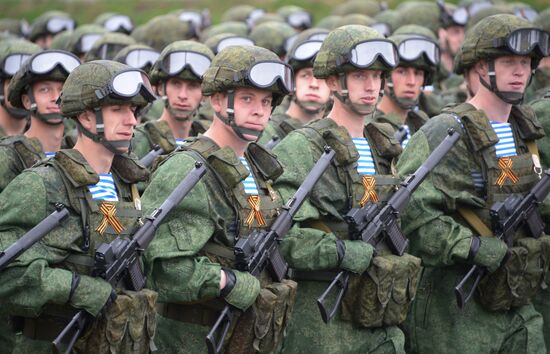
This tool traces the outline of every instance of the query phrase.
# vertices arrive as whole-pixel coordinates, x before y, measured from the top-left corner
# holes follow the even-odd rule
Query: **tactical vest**
[[[280,197],[272,188],[272,182],[282,174],[282,168],[274,156],[259,144],[251,143],[244,152],[259,192],[258,196],[246,195],[243,182],[249,173],[231,148],[219,148],[210,138],[200,137],[189,140],[181,149],[206,165],[209,171],[202,180],[206,184],[214,213],[223,216],[225,223],[198,254],[206,256],[212,261],[226,267],[235,269],[233,247],[238,238],[246,238],[252,231],[269,227],[278,215],[283,202]],[[227,352],[244,353],[260,352],[265,353],[275,350],[280,343],[295,299],[296,283],[286,280],[280,283],[273,282],[265,270],[260,277],[262,289],[254,305],[242,314],[231,329],[225,347]],[[164,316],[181,321],[211,326],[225,303],[217,299],[190,304],[163,304],[159,312]]]
[[[329,117],[309,124],[297,132],[305,135],[318,149],[318,155],[322,153],[323,146],[328,145],[335,150],[336,156],[334,164],[340,181],[346,185],[348,209],[340,211],[343,215],[353,208],[365,203],[372,203],[375,195],[378,203],[383,206],[395,191],[401,180],[393,173],[393,161],[401,152],[401,145],[395,140],[393,129],[387,124],[366,120],[364,135],[368,139],[376,170],[379,174],[371,176],[361,176],[357,171],[358,152],[347,130],[339,126]],[[381,245],[377,255],[373,260],[367,271],[360,275],[351,275],[347,291],[342,302],[342,318],[362,327],[373,328],[398,324],[404,321],[410,305],[415,295],[420,273],[420,259],[407,254],[401,257],[392,255],[388,248]],[[323,220],[319,223],[304,225],[332,232],[340,239],[349,239],[348,226],[344,221]],[[368,182],[364,177],[371,178]]]
[[[157,145],[161,148],[167,153],[173,151],[176,147],[176,142],[170,127],[166,121],[155,120],[147,122],[135,128],[144,134],[148,141],[150,149],[153,149]]]
[[[291,117],[285,113],[279,114],[273,114],[270,120],[270,123],[276,132],[277,137],[281,140],[289,134],[289,133],[302,127],[303,125],[301,122]]]
[[[404,124],[408,126],[411,136],[415,133],[426,123],[429,118],[427,114],[420,110],[409,110],[406,118]],[[378,110],[379,114],[375,118],[376,122],[389,123],[394,129],[396,132],[403,124],[400,117],[396,114],[392,113],[386,114]]]
[[[6,137],[0,140],[0,146],[4,146],[13,150],[17,157],[17,165],[12,166],[17,168],[20,174],[25,169],[31,167],[38,162],[46,157],[43,151],[41,144],[37,138],[28,138],[23,135],[18,135],[16,136],[12,136]]]
[[[490,209],[496,202],[502,202],[512,194],[525,195],[538,181],[542,168],[534,164],[533,151],[529,151],[528,144],[544,136],[544,131],[532,110],[525,106],[517,106],[513,107],[509,121],[511,125],[515,143],[517,155],[506,158],[497,158],[495,148],[498,138],[484,112],[474,109],[470,104],[461,104],[452,109],[455,118],[459,118],[465,131],[468,148],[472,152],[470,156],[479,168],[484,181],[485,189],[474,192],[480,199],[486,201],[482,208],[459,208],[460,215],[454,215],[464,224],[470,226],[475,234],[481,233],[473,226],[473,218],[467,216],[468,210],[474,213],[480,221],[490,229],[491,224]],[[537,240],[531,237],[521,228],[514,237],[514,246],[510,250],[511,258],[495,272],[485,277],[479,285],[480,302],[489,310],[507,310],[511,307],[527,304],[539,291],[550,263],[550,238],[546,235]]]

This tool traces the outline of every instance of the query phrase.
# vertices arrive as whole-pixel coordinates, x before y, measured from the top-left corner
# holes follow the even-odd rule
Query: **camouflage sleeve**
[[[4,190],[11,181],[24,169],[22,164],[19,160],[15,152],[10,148],[4,146],[0,148],[0,192]]]
[[[48,265],[61,262],[69,253],[59,247],[55,247],[55,242],[47,236],[24,253],[5,270],[0,273],[0,296],[5,306],[11,314],[27,316],[37,316],[45,304],[66,304],[71,290],[72,272]],[[30,171],[23,173],[13,180],[0,196],[0,249],[5,249],[41,221],[53,211],[51,204],[47,199],[45,186],[41,177]],[[82,275],[80,285],[72,296],[71,305],[77,308],[86,309],[91,315],[96,315],[103,306],[111,292],[111,286],[103,280]]]
[[[441,189],[434,184],[434,173],[431,172],[412,196],[409,204],[402,214],[401,222],[404,231],[410,240],[411,244],[410,253],[420,257],[427,266],[444,266],[466,260],[468,256],[472,235],[470,229],[458,223],[448,214],[452,212],[446,202],[446,197]],[[412,173],[426,160],[432,150],[426,132],[422,129],[413,135],[400,158],[397,167],[399,174],[403,178]],[[464,154],[464,144],[459,142],[444,159],[436,169],[440,169],[439,173],[444,175],[445,164],[461,160],[453,157],[457,154]],[[445,136],[445,128],[441,132],[438,144]],[[458,176],[462,178],[470,178],[466,176]],[[461,150],[457,152],[457,145]],[[466,167],[462,170],[470,171]]]
[[[269,123],[266,128],[263,132],[258,142],[259,143],[263,145],[264,145],[271,141],[271,140],[277,133],[274,127],[273,126],[273,122],[269,122]]]
[[[140,159],[144,157],[151,149],[149,141],[146,136],[144,131],[140,128],[136,128],[134,131],[134,136],[132,140],[132,152]]]
[[[211,298],[219,295],[220,272],[221,268],[219,264],[210,262],[208,258],[196,255],[214,234],[215,228],[210,216],[211,212],[209,205],[207,187],[201,180],[180,204],[175,207],[160,226],[154,239],[148,248],[145,255],[146,272],[148,276],[148,286],[159,293],[159,302],[186,302],[206,298]],[[147,214],[160,205],[176,187],[183,178],[194,168],[195,160],[185,153],[178,153],[173,155],[160,166],[154,174],[151,182],[144,193],[142,201],[144,209]]]
[[[322,216],[321,212],[307,199],[294,218],[295,223],[281,243],[281,252],[291,267],[301,270],[314,270],[333,269],[338,266],[338,257],[336,247],[336,235],[315,229],[302,227],[301,223],[307,220],[319,220]],[[284,201],[290,199],[304,180],[308,173],[314,166],[314,156],[318,157],[319,153],[311,152],[310,143],[303,135],[292,132],[275,147],[274,151],[284,168],[284,172],[275,183],[275,187],[281,195]]]

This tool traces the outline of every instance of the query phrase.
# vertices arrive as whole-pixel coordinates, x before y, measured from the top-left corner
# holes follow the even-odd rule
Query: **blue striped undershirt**
[[[510,123],[503,123],[491,121],[491,124],[499,140],[495,146],[497,158],[503,157],[516,156],[517,154],[516,148],[512,131]]]
[[[352,138],[353,142],[359,153],[360,157],[359,157],[357,170],[360,175],[375,175],[375,166],[370,147],[367,140],[363,137],[364,138]]]
[[[57,152],[45,152],[45,156],[48,158],[55,157],[56,153]]]
[[[183,146],[185,142],[185,139],[176,138],[175,140],[176,142],[176,146],[179,147]]]
[[[240,159],[241,163],[245,166],[249,173],[249,174],[243,182],[244,187],[245,191],[246,194],[257,195],[259,194],[258,191],[256,183],[252,174],[251,173],[250,168],[248,162],[245,157],[240,157]]]
[[[405,138],[401,143],[402,148],[404,149],[407,145],[411,137],[410,131],[410,127],[409,129],[408,125],[404,124],[402,127],[404,128],[406,132],[406,136]]]
[[[115,202],[119,201],[116,188],[112,175],[113,174],[99,174],[100,181],[95,185],[91,185],[87,187],[92,195],[92,200],[99,200],[104,201]]]

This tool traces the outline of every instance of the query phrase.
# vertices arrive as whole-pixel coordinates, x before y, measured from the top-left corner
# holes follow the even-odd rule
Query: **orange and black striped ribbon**
[[[116,207],[115,203],[107,202],[103,202],[100,206],[100,210],[104,217],[103,218],[100,224],[95,230],[101,234],[103,234],[107,228],[109,224],[110,224],[118,235],[124,230],[124,228],[116,216]]]
[[[247,225],[251,226],[255,219],[256,220],[259,226],[265,226],[266,224],[265,220],[261,212],[260,205],[260,197],[257,195],[252,195],[248,197],[247,201],[249,204],[251,208],[251,210],[246,220]]]
[[[365,189],[364,193],[360,201],[361,208],[362,207],[370,200],[375,203],[379,202],[379,198],[375,190],[375,184],[376,186],[375,178],[372,176],[362,176],[362,183]]]
[[[513,160],[509,157],[501,157],[498,161],[498,165],[501,170],[501,174],[497,179],[495,184],[501,187],[505,184],[506,179],[510,179],[512,184],[516,184],[519,180],[512,170],[513,164]]]

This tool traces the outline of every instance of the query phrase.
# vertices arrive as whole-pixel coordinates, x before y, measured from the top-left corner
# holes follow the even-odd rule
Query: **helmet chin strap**
[[[27,94],[30,100],[31,105],[30,110],[31,115],[37,118],[43,122],[47,124],[55,126],[59,125],[63,123],[64,118],[61,113],[51,113],[43,114],[38,111],[38,108],[30,87],[27,91]]]
[[[170,103],[168,98],[166,94],[166,85],[167,85],[166,81],[164,81],[163,86],[164,91],[164,95],[162,97],[164,104],[165,107],[171,116],[177,121],[183,122],[191,120],[197,110],[198,109],[190,110],[183,110],[175,109]]]
[[[97,133],[93,133],[84,127],[82,125],[78,119],[76,119],[76,123],[80,131],[86,136],[95,142],[100,144],[116,155],[120,155],[130,150],[131,146],[131,140],[109,140],[105,139],[104,132],[104,125],[103,116],[101,108],[95,108],[94,111],[96,119],[96,129]],[[121,151],[121,149],[125,149],[127,151]]]
[[[8,113],[11,117],[18,120],[22,120],[27,118],[29,116],[29,112],[27,110],[18,108],[10,107],[7,106],[6,102],[6,98],[4,92],[4,80],[0,80],[0,104]]]
[[[495,67],[494,60],[488,60],[488,67],[489,83],[486,82],[481,75],[479,77],[480,83],[486,88],[492,92],[503,101],[510,104],[514,105],[518,105],[522,103],[524,98],[524,92],[519,92],[499,91],[497,87]],[[530,83],[533,75],[531,73],[527,87]]]
[[[405,110],[409,110],[418,105],[418,103],[419,99],[412,99],[400,97],[396,96],[394,88],[394,85],[392,81],[391,77],[392,76],[388,77],[387,87],[388,95],[392,101],[396,103],[401,109]]]
[[[232,129],[239,138],[245,141],[252,142],[257,141],[261,136],[262,132],[255,130],[243,127],[237,125],[235,121],[234,110],[234,91],[227,91],[228,102],[226,111],[227,117],[225,117],[219,112],[215,112],[216,117],[217,117],[225,124],[231,127]],[[251,140],[245,137],[244,134],[250,135],[255,137],[255,139]]]
[[[352,103],[349,97],[349,91],[348,93],[346,78],[344,73],[338,73],[339,77],[341,89],[341,94],[337,91],[332,92],[334,96],[348,108],[353,112],[358,115],[365,116],[374,113],[376,109],[377,104],[372,105],[366,104],[358,104]],[[382,90],[380,90],[378,95],[382,96],[383,94]],[[384,78],[381,85],[384,86]]]

